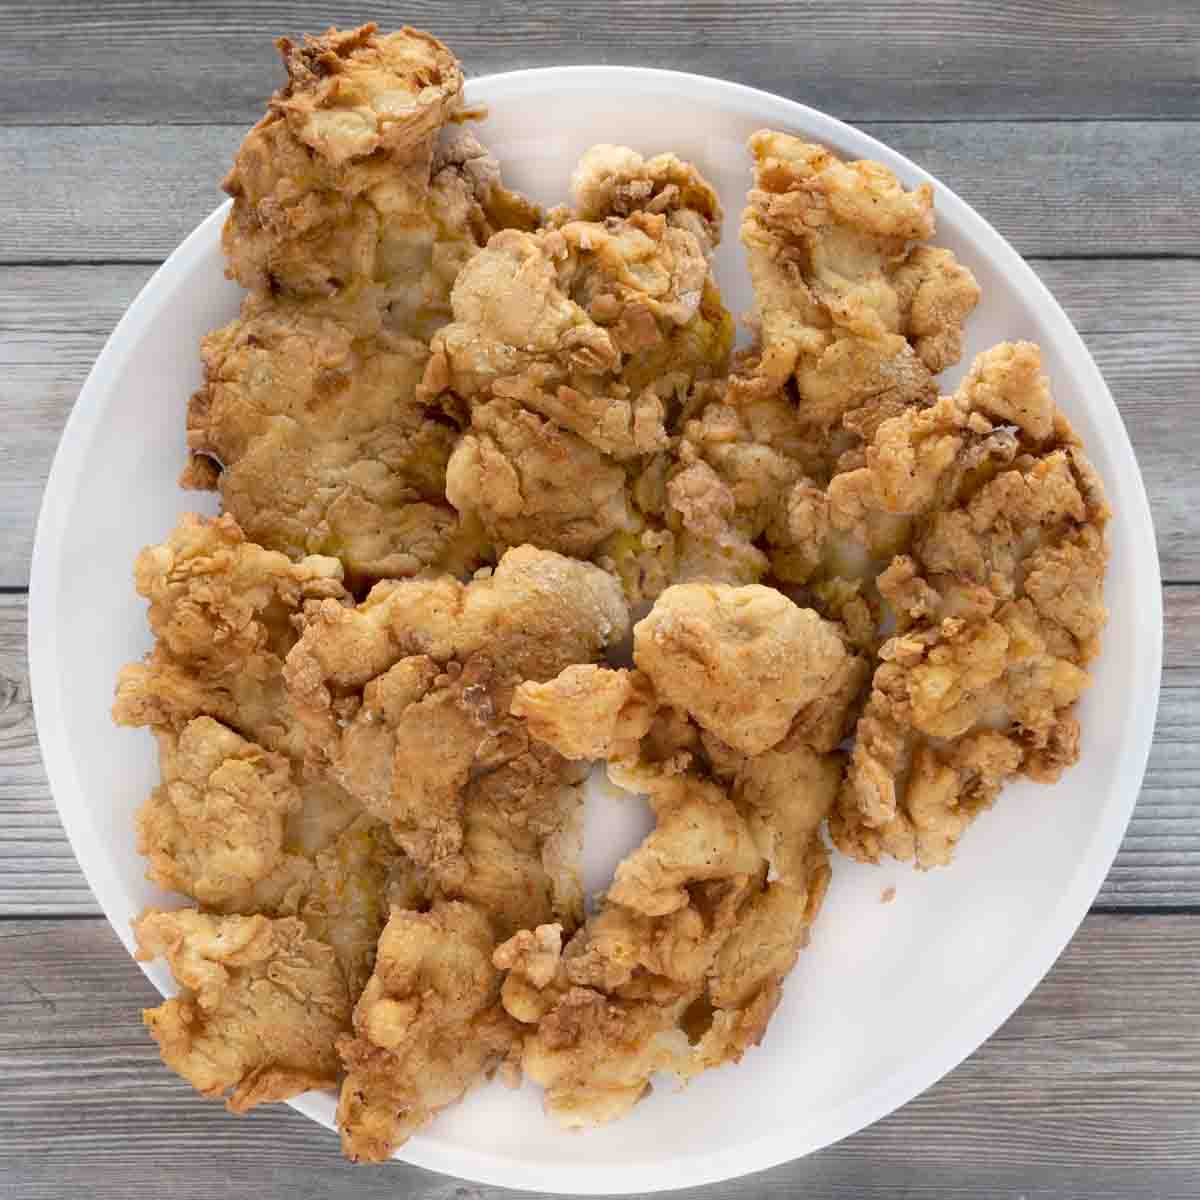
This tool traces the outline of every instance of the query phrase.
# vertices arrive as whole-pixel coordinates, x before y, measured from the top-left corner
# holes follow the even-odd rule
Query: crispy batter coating
[[[541,232],[502,231],[462,269],[453,291],[454,320],[435,337],[422,393],[456,413],[466,410],[471,422],[449,465],[447,494],[459,512],[481,523],[500,547],[525,541],[582,557],[598,554],[623,574],[633,571],[634,540],[654,531],[646,509],[639,512],[636,479],[649,458],[669,449],[672,427],[692,387],[724,370],[732,342],[732,324],[710,274],[707,256],[718,235],[720,210],[711,188],[692,166],[667,155],[647,161],[622,147],[597,147],[581,163],[573,183],[583,219],[562,211]]]
[[[694,235],[673,226],[661,215],[637,213],[601,223],[572,221],[559,228],[536,233],[502,231],[462,269],[452,293],[454,320],[435,337],[427,382],[430,393],[449,390],[468,402],[490,396],[509,398],[557,422],[608,455],[625,458],[665,447],[667,403],[722,367],[729,348],[728,329],[713,295],[705,306],[705,290],[712,287],[702,246]]]
[[[635,661],[667,702],[684,709],[703,727],[746,754],[761,753],[782,739],[798,714],[825,694],[832,680],[842,676],[848,654],[836,628],[809,610],[801,609],[780,592],[756,585],[736,588],[727,585],[683,584],[666,589],[649,615],[635,627]]]
[[[188,894],[212,905],[238,895],[274,871],[282,862],[286,817],[301,806],[300,793],[291,780],[290,762],[282,755],[269,753],[206,716],[189,721],[178,734],[168,729],[158,734],[163,782],[151,795],[137,815],[138,851],[149,859],[148,877],[164,888]]]
[[[961,350],[961,326],[981,294],[972,276],[948,251],[909,245],[929,239],[934,231],[932,188],[927,183],[907,192],[887,167],[868,161],[844,163],[825,149],[779,132],[761,131],[749,140],[755,160],[755,186],[743,217],[742,237],[754,286],[763,353],[757,370],[765,383],[778,388],[793,379],[800,411],[807,422],[830,426],[848,412],[886,396],[906,405],[932,399],[930,376],[956,360]]]
[[[520,931],[497,949],[494,962],[506,972],[502,993],[506,1011],[529,1028],[521,1055],[522,1070],[545,1088],[546,1111],[569,1128],[618,1119],[644,1095],[654,1072],[666,1069],[684,1077],[739,1058],[762,1038],[781,995],[782,982],[808,937],[831,873],[820,831],[844,777],[845,757],[828,751],[846,726],[857,687],[842,689],[843,707],[834,719],[831,700],[815,720],[794,713],[773,748],[747,755],[710,732],[700,732],[656,685],[653,672],[570,667],[548,683],[524,683],[517,689],[512,707],[533,733],[567,756],[607,756],[609,776],[621,787],[648,794],[656,827],[617,868],[602,907],[564,947],[560,925]],[[670,681],[688,669],[692,644],[664,639],[656,649],[659,676]],[[736,622],[717,627],[711,621],[703,627],[707,643],[741,644],[746,630]],[[642,630],[656,628],[659,610],[674,611],[681,587],[669,590],[635,631],[635,655]],[[802,621],[775,648],[801,654],[812,632]],[[766,589],[740,589],[752,601]],[[725,589],[727,610],[738,592]]]
[[[335,1040],[349,1028],[352,1003],[332,949],[308,936],[302,922],[292,919],[271,920],[263,916],[214,917],[188,909],[176,911],[147,910],[133,923],[140,959],[166,958],[181,989],[179,995],[142,1014],[167,1064],[205,1096],[216,1098],[231,1092],[226,1105],[233,1112],[245,1112],[258,1104],[286,1099],[309,1089],[333,1087],[339,1074]]]
[[[189,445],[193,451],[224,464],[219,479],[224,505],[254,540],[297,557],[313,553],[333,554],[343,560],[352,581],[408,576],[435,565],[458,571],[478,561],[480,539],[461,524],[445,497],[445,472],[458,432],[452,423],[430,413],[415,397],[428,350],[425,344],[379,326],[369,295],[316,302],[251,296],[237,320],[204,339],[206,381],[189,406]]]
[[[447,466],[445,495],[469,524],[478,523],[498,547],[529,543],[584,558],[611,535],[634,526],[626,495],[626,475],[619,464],[571,432],[509,400],[495,400],[475,407],[470,428],[458,443]]]
[[[604,906],[563,950],[558,925],[523,931],[497,949],[494,962],[507,972],[501,994],[508,1013],[529,1027],[521,1054],[522,1071],[545,1088],[545,1111],[568,1128],[620,1119],[647,1093],[653,1073],[666,1070],[684,1077],[738,1058],[761,1039],[780,995],[782,981],[807,937],[829,878],[827,855],[816,831],[835,795],[842,765],[835,761],[825,777],[792,771],[787,793],[774,796],[796,812],[779,820],[780,838],[789,837],[790,862],[804,862],[786,881],[766,882],[767,867],[738,801],[719,785],[689,773],[642,775],[658,817],[658,827],[619,869]],[[759,789],[759,822],[772,792]],[[816,819],[805,829],[802,814]]]
[[[149,600],[149,621],[158,641],[146,661],[122,669],[113,716],[121,724],[150,727],[158,739],[162,780],[138,814],[139,850],[148,857],[148,878],[222,913],[301,917],[310,934],[334,947],[353,998],[368,977],[390,895],[422,891],[413,869],[382,826],[363,815],[361,803],[306,764],[306,733],[292,711],[284,686],[283,663],[311,606],[327,599],[334,606],[349,603],[336,559],[313,557],[297,562],[248,542],[230,516],[209,520],[186,514],[166,542],[143,551],[134,567],[138,591]]]
[[[852,765],[830,830],[842,851],[872,862],[884,853],[926,867],[947,863],[962,832],[1014,773],[1051,781],[1078,757],[1079,728],[1072,707],[1090,680],[1084,668],[1095,655],[1107,614],[1102,599],[1108,512],[1101,485],[1065,420],[1054,407],[1035,346],[1019,343],[1000,345],[979,357],[956,395],[925,412],[896,418],[880,427],[866,467],[856,471],[846,494],[861,508],[907,507],[916,517],[911,555],[896,558],[880,578],[879,589],[895,610],[898,633],[882,647],[869,703],[858,728]]]
[[[296,623],[312,603],[327,599],[336,604],[349,602],[337,559],[313,556],[297,562],[247,541],[237,523],[227,515],[212,520],[185,513],[165,543],[142,550],[134,566],[136,590],[149,602],[148,619],[157,644],[145,661],[122,669],[113,714],[118,724],[179,728],[194,717],[206,714],[267,749],[295,755],[304,753],[295,725],[287,719],[282,677],[282,661],[298,637]]]
[[[343,1037],[337,1045],[347,1074],[341,1090],[337,1118],[345,1154],[354,1161],[384,1161],[414,1133],[499,1065],[511,1047],[515,1026],[499,1005],[499,973],[490,960],[495,944],[489,924],[477,909],[465,903],[439,902],[426,914],[395,908],[380,938],[375,970],[354,1010],[354,1036]]]
[[[188,435],[192,459],[181,481],[187,486],[221,489],[223,504],[257,543],[297,556],[320,552],[339,556],[354,585],[434,569],[467,574],[488,554],[480,530],[461,521],[445,499],[445,471],[458,431],[453,421],[423,405],[415,393],[428,357],[428,338],[450,317],[449,292],[460,269],[498,228],[534,226],[537,210],[501,186],[497,162],[462,125],[445,126],[459,109],[462,75],[451,53],[436,39],[409,29],[383,36],[367,27],[281,45],[290,81],[273,99],[267,116],[248,135],[225,186],[236,199],[223,235],[230,271],[250,291],[239,317],[204,341],[205,382],[189,406]]]
[[[611,217],[628,217],[637,212],[664,214],[670,224],[693,233],[707,253],[720,243],[723,212],[717,192],[694,166],[670,153],[658,154],[648,159],[627,147],[599,143],[585,153],[572,173],[570,185],[575,217],[582,221],[599,222]]]
[[[495,165],[456,172],[458,183],[448,178],[427,197],[435,167],[464,166],[477,157],[458,149],[437,160],[435,148],[440,130],[461,106],[462,72],[452,53],[434,37],[408,28],[379,36],[371,24],[346,32],[331,31],[298,46],[284,38],[279,44],[289,81],[270,101],[267,114],[247,135],[224,186],[235,201],[222,238],[232,274],[250,292],[331,295],[355,279],[393,282],[409,293],[424,271],[428,280],[440,273],[446,290],[453,281],[459,241],[473,236],[472,221],[483,226],[495,178]],[[436,229],[436,215],[459,217]],[[475,208],[465,220],[459,211],[465,200]]]
[[[626,758],[635,755],[641,739],[649,733],[658,703],[647,677],[638,671],[618,670],[587,664],[566,667],[556,678],[545,682],[524,682],[517,688],[511,708],[512,714],[524,720],[531,735],[569,759]]]
[[[583,916],[577,869],[580,818],[579,769],[543,746],[531,745],[526,729],[508,713],[514,688],[525,679],[546,680],[569,664],[591,660],[628,632],[628,612],[616,581],[598,568],[527,546],[508,552],[494,571],[464,585],[447,578],[379,585],[355,611],[331,605],[312,618],[286,666],[290,695],[310,734],[310,752],[379,819],[388,821],[398,844],[431,875],[440,895],[471,900],[485,908],[499,935],[556,918],[573,927]]]

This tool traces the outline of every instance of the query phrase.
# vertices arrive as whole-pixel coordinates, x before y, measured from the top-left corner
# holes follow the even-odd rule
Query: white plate
[[[662,71],[582,67],[519,72],[470,82],[468,98],[491,108],[481,134],[504,163],[506,181],[545,202],[564,200],[569,172],[582,151],[597,141],[622,142],[648,153],[668,149],[694,161],[719,188],[728,213],[716,274],[734,314],[748,310],[751,298],[737,238],[738,216],[749,180],[748,134],[769,125],[822,141],[843,155],[882,160],[908,184],[935,183],[939,236],[975,272],[984,300],[969,322],[964,361],[1002,338],[1040,342],[1057,401],[1085,440],[1115,508],[1107,592],[1111,618],[1094,684],[1082,704],[1083,758],[1057,786],[1013,785],[966,835],[952,868],[921,875],[903,866],[864,867],[838,857],[826,906],[764,1042],[738,1066],[710,1072],[681,1093],[663,1085],[624,1122],[580,1135],[561,1132],[541,1116],[537,1090],[485,1086],[403,1149],[405,1160],[485,1183],[539,1190],[592,1193],[669,1189],[726,1179],[808,1153],[868,1125],[918,1094],[980,1045],[1032,990],[1080,923],[1113,860],[1138,793],[1154,725],[1161,657],[1161,597],[1155,542],[1144,488],[1123,424],[1099,372],[1067,318],[1030,268],[980,216],[920,168],[854,129],[798,104],[729,83]],[[81,392],[57,453],[39,520],[31,586],[30,653],[37,726],[58,810],[88,881],[127,948],[130,920],[145,904],[167,900],[143,880],[131,821],[156,772],[149,734],[115,729],[107,718],[117,669],[149,648],[143,607],[132,590],[131,565],[138,548],[164,538],[178,514],[199,504],[174,482],[184,459],[184,403],[200,379],[198,339],[236,313],[240,291],[223,278],[219,210],[197,228],[147,284],[111,337]],[[333,1124],[333,1098],[311,1093],[293,1105],[326,1126]],[[146,973],[164,994],[171,987],[164,967],[155,964]],[[593,865],[616,857],[611,840],[588,856]],[[897,887],[893,904],[879,902],[888,885]]]

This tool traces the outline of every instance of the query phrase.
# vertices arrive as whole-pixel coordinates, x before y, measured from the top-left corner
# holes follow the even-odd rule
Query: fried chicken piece
[[[582,161],[575,183],[582,209],[604,220],[580,220],[564,211],[539,233],[502,232],[462,270],[453,292],[454,320],[435,337],[422,393],[456,412],[466,409],[471,422],[448,467],[447,495],[460,513],[483,526],[500,547],[524,541],[581,557],[595,556],[628,581],[631,597],[642,594],[640,578],[656,568],[652,560],[664,544],[653,504],[638,497],[638,475],[670,446],[671,428],[692,386],[723,371],[732,342],[732,322],[723,308],[707,262],[721,215],[712,190],[691,166],[666,155],[647,163],[622,148],[598,147]],[[652,208],[633,209],[636,194]]]
[[[657,676],[646,667],[639,650],[643,631],[655,629],[657,613],[678,609],[680,586],[667,591],[635,632],[635,656],[644,668],[634,672],[592,666],[568,668],[553,682],[521,684],[511,709],[527,721],[530,732],[572,757],[607,756],[609,777],[625,790],[647,793],[656,818],[655,830],[618,866],[602,907],[564,948],[559,925],[520,931],[497,949],[493,962],[506,973],[501,995],[508,1013],[528,1027],[521,1058],[524,1072],[545,1087],[545,1109],[568,1128],[618,1119],[646,1093],[653,1072],[669,1069],[684,1078],[739,1057],[760,1041],[822,901],[831,873],[820,829],[833,805],[846,768],[844,755],[828,752],[846,729],[866,668],[838,647],[850,683],[830,688],[831,696],[792,712],[773,748],[747,755],[710,732],[699,733],[654,682],[681,678],[692,665],[692,643],[664,638],[655,646]],[[727,610],[736,596],[754,602],[759,592],[789,602],[765,588],[723,589]],[[773,614],[772,623],[784,627],[778,644],[803,653],[789,641],[786,612]],[[808,622],[800,621],[794,641],[809,640]],[[722,719],[726,736],[745,727]],[[702,600],[713,589],[693,588]],[[714,637],[711,618],[702,629]]]
[[[729,799],[715,783],[687,774],[649,780],[659,826],[621,866],[604,905],[560,955],[561,927],[547,926],[521,932],[497,949],[494,962],[508,971],[501,995],[509,1013],[529,1026],[520,1058],[523,1072],[545,1088],[545,1111],[566,1127],[578,1127],[620,1118],[647,1092],[652,1073],[666,1069],[683,1071],[689,1045],[681,1024],[686,1010],[704,990],[704,977],[762,866],[747,829]]]
[[[849,469],[882,421],[934,401],[933,373],[958,360],[963,322],[979,298],[975,281],[948,251],[909,242],[933,235],[932,196],[927,186],[906,193],[887,169],[869,162],[843,164],[827,151],[782,134],[762,132],[751,138],[756,184],[743,217],[742,232],[755,293],[758,348],[741,358],[722,393],[696,391],[668,483],[669,521],[676,543],[676,579],[746,584],[771,576],[783,583],[809,586],[808,599],[861,631],[855,642],[871,649],[878,607],[871,584],[879,565],[829,531],[829,500],[824,490],[834,472]],[[879,518],[869,540],[876,549],[898,553],[906,549],[907,523]],[[859,581],[859,592],[849,596],[830,586],[840,577]]]
[[[469,904],[439,902],[426,914],[394,908],[380,940],[375,970],[354,1011],[354,1036],[344,1036],[337,1045],[347,1073],[336,1114],[344,1152],[353,1161],[384,1161],[443,1108],[461,1098],[468,1089],[496,1069],[511,1047],[515,1026],[499,1005],[499,974],[490,961],[495,943],[486,919]]]
[[[231,273],[251,291],[238,318],[204,340],[205,382],[189,404],[187,486],[221,489],[223,504],[255,541],[294,556],[322,552],[340,556],[354,585],[436,569],[468,574],[489,551],[479,528],[462,523],[445,498],[445,467],[459,431],[452,420],[420,403],[416,390],[427,360],[429,337],[450,317],[449,292],[462,265],[499,228],[536,225],[537,211],[501,186],[496,160],[462,126],[445,127],[460,108],[462,77],[454,57],[435,39],[408,29],[384,36],[366,26],[346,34],[334,30],[299,47],[281,42],[290,82],[273,98],[268,115],[249,133],[225,186],[236,199],[223,236]]]
[[[515,687],[525,679],[545,680],[572,663],[589,661],[628,632],[628,613],[616,581],[596,567],[527,546],[508,552],[495,570],[465,585],[449,578],[378,585],[358,610],[329,606],[313,617],[285,667],[291,697],[309,732],[310,753],[377,817],[388,821],[397,841],[418,864],[428,869],[440,896],[468,898],[484,905],[500,934],[556,916],[572,926],[583,915],[576,866],[580,809],[579,770],[557,755],[530,744],[527,732],[508,712]]]
[[[292,783],[290,763],[284,756],[270,753],[208,717],[199,717],[187,723],[179,734],[167,729],[158,734],[163,779],[137,815],[138,852],[149,858],[148,877],[163,888],[183,892],[209,905],[236,896],[270,874],[282,861],[286,815],[300,807],[300,793]]]
[[[177,890],[224,914],[301,916],[309,933],[333,946],[354,997],[371,971],[375,942],[385,919],[389,894],[414,895],[413,870],[385,830],[363,815],[361,803],[305,764],[306,734],[291,709],[283,682],[283,661],[296,641],[308,607],[327,598],[334,606],[348,602],[337,560],[313,557],[297,562],[248,542],[230,516],[208,520],[187,514],[164,544],[143,550],[134,568],[138,591],[149,600],[149,620],[158,642],[146,661],[122,669],[113,714],[118,723],[150,727],[158,739],[162,780],[139,813],[139,850],[149,858],[148,876],[161,886]]]
[[[288,720],[281,672],[283,660],[299,635],[294,625],[311,603],[327,599],[336,604],[349,602],[337,559],[315,556],[296,562],[249,542],[231,516],[209,519],[185,513],[165,543],[142,550],[133,570],[138,593],[149,601],[148,618],[157,646],[143,663],[126,666],[119,676],[113,714],[118,724],[179,729],[197,715],[207,715],[268,750],[302,756],[303,746],[294,723]]]
[[[666,448],[669,410],[696,381],[722,370],[733,336],[698,238],[658,214],[638,212],[601,223],[574,221],[536,234],[510,230],[496,235],[462,270],[451,294],[455,320],[436,335],[426,379],[426,394],[450,392],[473,405],[491,397],[511,400],[559,424],[606,455],[624,459]]]
[[[520,1060],[525,1073],[545,1088],[545,1110],[567,1128],[620,1119],[647,1093],[653,1073],[666,1070],[685,1077],[738,1058],[761,1039],[781,993],[781,983],[807,938],[829,878],[828,857],[817,830],[835,795],[842,768],[835,756],[823,769],[772,770],[755,786],[760,823],[769,820],[789,873],[765,883],[766,868],[738,804],[714,783],[689,774],[646,776],[659,820],[657,829],[622,866],[602,908],[562,951],[560,929],[554,925],[523,931],[498,948],[493,961],[507,972],[501,995],[508,1013],[529,1027]],[[798,742],[797,753],[820,758]]]
[[[1108,553],[1105,529],[1109,513],[1102,486],[1064,418],[1054,408],[1036,346],[1003,344],[979,356],[957,394],[925,412],[881,425],[867,466],[852,474],[864,483],[852,493],[860,507],[908,504],[917,514],[911,555],[895,559],[879,580],[880,589],[895,611],[898,633],[885,644],[831,832],[839,849],[871,862],[884,853],[928,867],[947,863],[966,825],[993,802],[1005,780],[1015,774],[1052,781],[1078,757],[1079,728],[1072,707],[1090,680],[1084,668],[1097,652],[1106,615],[1101,594]]]
[[[869,161],[844,163],[823,148],[777,132],[761,131],[749,140],[755,160],[755,186],[743,217],[742,234],[755,293],[762,352],[758,373],[768,388],[778,388],[793,379],[801,415],[810,423],[831,428],[846,413],[886,397],[904,405],[932,401],[931,374],[956,361],[961,349],[961,325],[979,300],[979,289],[970,273],[947,251],[909,244],[928,240],[934,233],[932,188],[927,183],[907,192],[887,168]]]
[[[415,392],[428,354],[427,345],[381,327],[371,300],[344,296],[318,302],[251,296],[236,320],[203,340],[206,383],[191,399],[188,420],[190,449],[224,464],[219,481],[224,505],[254,540],[295,557],[319,552],[341,557],[353,582],[411,575],[427,568],[468,569],[481,557],[481,538],[463,526],[445,498],[445,471],[459,430],[418,403]]]
[[[339,1074],[335,1040],[349,1028],[352,1004],[332,949],[308,937],[301,922],[293,919],[271,920],[263,916],[213,917],[188,909],[173,912],[148,909],[133,924],[140,960],[165,956],[182,991],[142,1016],[159,1045],[164,1062],[206,1097],[220,1097],[232,1089],[226,1105],[233,1112],[245,1112],[258,1104],[282,1100],[311,1089],[333,1087]]]
[[[498,169],[467,130],[455,128],[439,143],[442,130],[461,108],[462,72],[452,53],[436,37],[408,28],[380,36],[370,23],[348,32],[331,31],[297,45],[286,38],[278,42],[289,82],[271,99],[266,116],[248,133],[224,186],[235,200],[222,237],[231,273],[248,290],[265,294],[331,295],[355,280],[374,280],[396,289],[394,299],[413,320],[401,323],[414,336],[427,338],[432,329],[421,329],[422,310],[446,296],[460,262],[485,239],[492,221],[534,224],[536,211],[499,185]]]
[[[649,615],[635,627],[634,658],[666,702],[685,710],[702,726],[745,754],[761,753],[782,739],[799,712],[823,696],[834,679],[841,680],[848,655],[835,627],[772,589],[755,585],[739,588],[722,585],[684,584],[666,589]]]

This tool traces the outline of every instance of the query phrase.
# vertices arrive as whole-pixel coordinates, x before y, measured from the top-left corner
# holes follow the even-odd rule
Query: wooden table
[[[477,74],[535,65],[594,62],[666,66],[740,80],[814,105],[863,127],[917,160],[974,204],[1026,255],[1070,313],[1108,379],[1126,421],[1152,498],[1165,587],[1165,677],[1155,745],[1132,827],[1095,907],[1061,961],[1011,1020],[961,1067],[905,1109],[835,1147],[764,1174],[695,1192],[694,1196],[919,1197],[1196,1197],[1200,1191],[1200,481],[1200,5],[1190,0],[1006,3],[1002,0],[775,3],[710,0],[686,8],[656,0],[610,0],[604,7],[557,2],[334,5],[215,2],[173,5],[37,2],[0,8],[0,623],[0,1196],[117,1198],[493,1196],[499,1193],[404,1166],[352,1169],[339,1158],[335,1139],[284,1107],[236,1121],[162,1070],[137,1011],[157,999],[100,914],[59,826],[40,763],[31,714],[25,650],[26,588],[37,503],[60,431],[87,370],[120,314],[160,261],[218,200],[217,184],[240,137],[278,77],[271,37],[372,16],[386,27],[412,21],[441,33]]]

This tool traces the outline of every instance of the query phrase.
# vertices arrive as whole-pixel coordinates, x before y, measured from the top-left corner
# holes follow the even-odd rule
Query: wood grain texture
[[[980,211],[1026,256],[1081,256],[1200,255],[1200,207],[1194,203],[1194,181],[1200,174],[1200,123],[1135,121],[1016,123],[864,123],[861,127],[926,168]],[[223,199],[218,186],[246,129],[242,123],[183,127],[0,127],[0,158],[10,169],[0,196],[0,262],[149,261],[162,259]]]
[[[1200,261],[1033,260],[1033,265],[1061,301],[1095,355],[1124,416],[1150,494],[1164,576],[1168,581],[1200,580],[1200,541],[1195,536],[1195,513],[1200,510],[1200,478],[1193,466],[1200,458],[1200,274]],[[85,377],[109,332],[152,271],[150,265],[106,265],[85,267],[0,267],[0,469],[0,587],[26,586],[36,514],[59,435]]]
[[[544,0],[502,7],[482,0],[360,4],[207,2],[199,6],[67,3],[11,6],[0,51],[0,121],[11,124],[251,121],[281,74],[272,39],[358,23],[368,15],[386,30],[413,21],[444,38],[474,74],[559,64],[598,63],[664,67],[733,79],[814,105],[848,119],[1171,117],[1200,115],[1197,81],[1200,28],[1188,0],[1150,0],[1133,6],[1113,0],[1005,3],[1001,0],[928,0],[920,6],[881,2],[714,0],[684,6],[659,0],[609,0],[602,10]]]
[[[1097,910],[1200,908],[1200,808],[1194,800],[1200,792],[1200,587],[1165,588],[1166,629],[1164,678],[1156,733],[1143,788],[1124,843],[1097,900]],[[100,912],[61,829],[38,755],[29,692],[25,637],[26,597],[0,595],[0,917],[58,914],[86,915]]]
[[[808,1158],[738,1181],[674,1194],[682,1200],[728,1200],[803,1195],[809,1200],[851,1196],[872,1200],[910,1196],[954,1200],[1023,1196],[1031,1200],[1169,1200],[1193,1197],[1200,1160],[1200,1127],[1193,1104],[1200,1087],[1200,995],[1195,964],[1200,958],[1200,920],[1175,916],[1091,915],[1042,984],[988,1043],[928,1092],[871,1128]],[[103,921],[50,922],[30,920],[0,926],[0,1192],[26,1200],[54,1200],[79,1192],[94,1200],[124,1200],[133,1194],[199,1200],[225,1195],[277,1198],[407,1197],[411,1200],[500,1200],[515,1193],[467,1184],[401,1164],[355,1169],[341,1161],[334,1136],[280,1105],[241,1119],[198,1097],[160,1065],[137,1011],[158,998]]]

